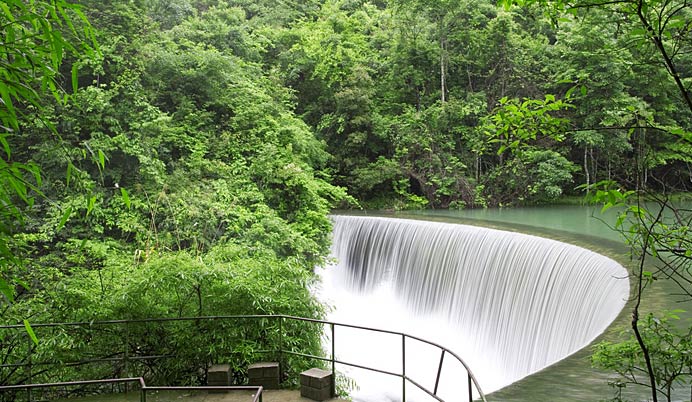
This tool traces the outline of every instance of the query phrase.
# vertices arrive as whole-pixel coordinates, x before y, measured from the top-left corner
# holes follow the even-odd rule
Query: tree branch
[[[643,4],[644,0],[639,0],[637,3],[637,8],[636,12],[641,23],[649,33],[651,38],[662,57],[663,57],[665,65],[669,73],[673,78],[691,114],[692,112],[692,98],[683,83],[678,72],[663,43],[662,37],[656,33],[653,27],[644,14],[643,9]]]

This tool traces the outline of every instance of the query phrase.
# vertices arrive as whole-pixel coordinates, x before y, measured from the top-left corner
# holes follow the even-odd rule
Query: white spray
[[[334,216],[332,255],[337,262],[323,271],[321,297],[336,307],[329,320],[399,331],[437,342],[454,351],[468,363],[486,394],[501,388],[562,359],[587,345],[613,321],[624,306],[629,293],[629,285],[625,269],[613,260],[580,247],[533,236],[462,225],[398,219],[345,216]],[[401,339],[341,329],[336,332],[337,356],[341,360],[391,371],[401,371]],[[401,400],[402,380],[359,370],[344,370],[356,380],[361,390],[354,395],[354,400],[371,401]],[[433,388],[440,356],[438,350],[409,341],[406,359],[407,374],[429,389]],[[439,394],[445,401],[466,400],[466,371],[447,360],[443,370]],[[407,389],[407,400],[427,400],[410,385]]]

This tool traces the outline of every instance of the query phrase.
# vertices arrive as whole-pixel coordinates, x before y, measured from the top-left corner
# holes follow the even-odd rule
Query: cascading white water
[[[485,393],[499,389],[564,358],[587,345],[613,321],[624,306],[629,293],[629,285],[625,269],[613,260],[580,247],[538,237],[471,226],[399,219],[349,216],[334,216],[332,255],[338,262],[323,272],[323,288],[321,292],[335,307],[331,320],[374,326],[406,332],[439,342],[459,354],[470,366]],[[357,354],[364,354],[366,359],[387,348],[390,341],[377,342],[372,335],[353,341],[352,347],[340,347],[336,356],[347,361],[358,360]],[[364,389],[362,400],[396,399],[393,391],[367,389],[380,386],[368,383],[369,374],[362,376],[352,374]],[[407,366],[432,366],[428,363],[411,363]],[[459,392],[457,388],[448,392],[452,396]],[[341,343],[345,336],[336,335]]]

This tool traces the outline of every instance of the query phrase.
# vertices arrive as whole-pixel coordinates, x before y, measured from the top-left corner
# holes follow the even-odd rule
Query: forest
[[[688,192],[692,186],[692,8],[687,0],[622,0],[601,2],[585,0],[282,0],[4,0],[0,5],[0,152],[0,315],[2,324],[25,323],[29,334],[38,341],[29,323],[240,314],[286,314],[320,319],[326,310],[307,290],[315,280],[312,268],[328,263],[331,225],[327,214],[334,209],[393,209],[510,207],[560,202],[607,185],[623,192],[604,192],[612,205],[619,194]],[[34,355],[58,356],[87,341],[69,333],[49,335],[32,345],[5,331],[0,336],[0,361],[8,363],[32,348]],[[23,383],[29,375],[18,367],[0,368],[0,383]],[[170,383],[195,382],[177,366],[159,375]],[[308,331],[294,342],[319,351],[320,333]],[[258,344],[244,336],[248,357]],[[189,356],[215,353],[199,345]],[[677,231],[677,241],[689,242],[687,231]],[[85,375],[65,370],[64,380]]]

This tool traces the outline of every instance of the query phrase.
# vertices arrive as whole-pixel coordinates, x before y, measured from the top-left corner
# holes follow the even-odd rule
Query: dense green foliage
[[[0,6],[3,51],[0,55],[0,264],[1,322],[90,321],[99,319],[278,313],[320,318],[324,311],[306,289],[313,280],[312,267],[326,262],[331,227],[327,215],[331,208],[358,205],[392,208],[462,208],[545,203],[607,179],[625,190],[689,191],[692,159],[692,60],[691,9],[685,0],[626,0],[597,4],[551,0],[504,1],[505,5],[483,0],[254,0],[83,0],[79,2],[5,0]],[[294,345],[318,352],[319,331],[307,331]],[[188,383],[194,375],[170,369],[162,379]],[[8,360],[25,347],[2,345],[0,360]],[[24,380],[20,371],[2,370],[3,383]],[[210,351],[189,356],[201,366],[216,359]],[[65,334],[64,344],[79,341]]]
[[[21,263],[12,249],[16,246],[13,232],[24,223],[23,205],[33,207],[35,194],[40,194],[41,179],[40,168],[31,161],[24,161],[13,153],[13,139],[22,134],[23,123],[34,119],[40,121],[41,116],[33,116],[34,111],[41,108],[45,96],[53,96],[58,103],[64,102],[67,97],[58,87],[58,71],[66,53],[93,55],[93,49],[88,46],[81,46],[77,51],[77,45],[65,39],[65,35],[80,35],[71,20],[76,19],[87,20],[77,7],[64,1],[49,3],[41,1],[29,3],[17,0],[9,0],[2,4],[0,21],[3,31],[3,53],[0,59],[0,74],[2,78],[0,89],[0,143],[3,151],[0,156],[0,297],[11,303],[15,298],[14,285],[24,285],[7,272]],[[86,23],[83,32],[89,39],[93,39],[93,32]],[[56,134],[55,130],[49,122],[41,121],[44,128]],[[76,78],[73,73],[73,87],[77,85]]]
[[[543,12],[552,9],[532,2],[522,7],[499,8],[489,2],[465,0],[444,1],[394,0],[385,3],[329,0],[312,18],[301,20],[280,36],[268,60],[280,70],[287,84],[296,90],[298,111],[327,144],[336,182],[347,187],[353,195],[367,205],[380,205],[383,198],[389,206],[461,207],[511,205],[551,201],[581,185],[614,178],[631,188],[641,184],[658,189],[673,185],[685,190],[689,187],[690,144],[677,134],[690,131],[692,121],[681,93],[643,34],[640,24],[630,10],[604,7],[576,8],[562,15]],[[689,17],[689,9],[667,3],[667,7],[678,10],[668,26],[659,26],[673,52],[672,60],[689,93],[691,73],[689,26],[678,23]],[[645,167],[638,178],[633,172],[635,163]],[[521,145],[533,152],[512,152]]]
[[[2,25],[27,26],[3,37],[8,45],[16,38],[15,54],[4,53],[3,88],[3,106],[2,227],[3,297],[0,313],[3,323],[73,321],[241,314],[284,314],[320,318],[324,309],[308,291],[313,267],[326,261],[331,226],[326,213],[347,198],[343,190],[330,184],[322,168],[329,157],[320,141],[292,110],[292,93],[261,63],[267,38],[249,31],[244,10],[226,5],[201,4],[180,10],[165,2],[90,1],[71,7],[79,18],[61,12],[61,3],[35,2],[45,12],[3,7]],[[144,374],[162,383],[194,383],[199,370],[231,353],[242,354],[241,362],[261,358],[251,353],[270,348],[261,338],[263,331],[257,324],[226,334],[232,338],[222,345],[204,344],[194,328],[160,337],[171,339],[149,348],[152,328],[145,328],[128,342],[134,354],[168,355],[187,344],[186,354],[171,367],[148,370],[131,366],[115,373],[113,366],[93,370],[87,377]],[[101,339],[84,356],[105,357],[124,341],[121,336],[109,337],[82,331],[44,334],[36,330],[40,342],[32,348],[34,357],[57,361],[71,360],[89,339]],[[26,336],[11,336],[9,332],[1,337],[0,361],[26,363]],[[306,353],[320,353],[320,328],[292,330],[291,347]],[[62,32],[58,44],[41,51],[42,37],[35,44],[19,41],[20,36],[47,29],[40,18],[53,25],[51,33]],[[82,40],[73,35],[90,29],[92,21],[99,52],[64,52],[65,45]],[[25,368],[11,366],[1,369],[2,384],[27,381]],[[85,377],[78,367],[50,373],[43,381]],[[15,55],[25,55],[24,47],[37,50],[26,63]],[[285,370],[303,368],[300,358]],[[20,70],[33,62],[37,70]],[[165,5],[172,15],[158,13]],[[147,15],[167,19],[159,22]]]

